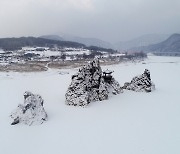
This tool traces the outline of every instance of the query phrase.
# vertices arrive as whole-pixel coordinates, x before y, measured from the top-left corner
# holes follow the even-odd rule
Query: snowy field
[[[156,86],[156,90],[151,93],[140,93],[129,91],[124,91],[124,93],[111,97],[105,101],[91,103],[87,108],[68,106],[65,105],[65,93],[71,81],[71,75],[75,73],[77,69],[67,70],[50,70],[46,72],[36,73],[0,73],[0,101],[1,105],[0,110],[0,154],[180,154],[180,57],[161,57],[151,56],[145,62],[136,64],[132,63],[121,64],[112,66],[104,66],[103,69],[109,69],[114,70],[114,77],[122,86],[124,82],[130,81],[135,76],[143,73],[145,68],[149,69],[151,73],[151,77]],[[23,103],[23,93],[27,90],[41,95],[45,101],[44,106],[48,114],[48,121],[41,125],[35,126],[29,126],[20,124],[13,126],[9,124],[13,121],[9,117],[11,111],[15,109],[19,103]]]

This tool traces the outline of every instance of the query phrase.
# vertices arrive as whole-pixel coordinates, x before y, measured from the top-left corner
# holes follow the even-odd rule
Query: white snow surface
[[[5,51],[1,49],[0,50],[0,54],[5,53]]]
[[[87,108],[69,106],[65,105],[65,93],[71,81],[71,75],[76,73],[77,69],[61,70],[50,70],[46,72],[36,73],[18,73],[12,72],[4,73],[0,73],[0,101],[1,105],[0,110],[0,153],[5,154],[94,154],[180,154],[180,63],[180,57],[160,57],[152,56],[143,63],[128,63],[109,66],[104,66],[103,69],[115,70],[113,74],[116,80],[122,85],[126,82],[130,81],[135,76],[143,73],[145,68],[150,70],[152,80],[156,86],[156,90],[150,93],[128,91],[124,90],[124,93],[111,97],[107,100],[100,102],[91,102]],[[21,124],[11,125],[12,120],[9,116],[11,111],[19,104],[23,103],[23,92],[28,91],[41,95],[44,100],[44,107],[48,115],[48,121],[41,125],[29,126]],[[62,75],[61,72],[67,72]]]

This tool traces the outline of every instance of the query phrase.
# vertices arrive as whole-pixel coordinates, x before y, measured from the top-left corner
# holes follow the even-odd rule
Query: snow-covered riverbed
[[[77,69],[59,70],[50,70],[46,72],[34,73],[17,73],[13,72],[5,73],[0,73],[0,153],[5,154],[94,154],[180,154],[180,121],[180,57],[164,57],[150,56],[144,63],[128,63],[109,66],[103,66],[103,69],[109,69],[114,70],[113,74],[116,80],[122,85],[126,82],[131,80],[135,76],[143,73],[144,69],[149,69],[151,73],[151,78],[156,86],[156,90],[151,93],[140,93],[128,91],[124,91],[124,93],[111,97],[105,101],[92,103],[86,108],[65,106],[65,93],[71,81],[71,75],[75,73]],[[49,117],[47,122],[37,126],[28,126],[19,124],[14,126],[10,125],[12,121],[9,117],[11,111],[16,108],[18,104],[23,103],[23,93],[27,90],[39,94],[45,100],[44,105]]]

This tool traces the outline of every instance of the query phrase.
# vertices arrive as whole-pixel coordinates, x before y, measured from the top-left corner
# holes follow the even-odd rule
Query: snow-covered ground
[[[145,68],[149,69],[151,73],[151,77],[156,86],[156,90],[151,93],[140,93],[129,91],[124,91],[124,93],[111,97],[105,101],[91,103],[88,108],[65,106],[65,93],[71,81],[71,75],[75,73],[77,69],[65,70],[50,70],[46,72],[36,73],[0,73],[0,151],[1,154],[88,154],[180,154],[180,57],[162,57],[150,56],[149,59],[142,63],[128,63],[111,66],[104,66],[103,69],[109,69],[114,70],[114,77],[122,86],[124,82],[130,81],[135,76],[143,73]],[[11,111],[16,108],[19,103],[23,103],[23,93],[27,90],[41,95],[45,101],[44,105],[49,117],[48,121],[39,126],[15,125],[9,125],[12,121],[9,117]]]
[[[1,49],[0,50],[0,54],[3,53],[5,52]]]
[[[34,47],[36,48],[28,47],[23,47],[22,50],[19,51],[24,51],[26,53],[30,53],[39,54],[41,56],[59,56],[63,53],[67,55],[81,55],[85,54],[89,55],[91,53],[90,50],[86,49],[78,48],[66,48],[66,46],[63,50],[65,51],[63,52],[56,50],[58,51],[52,51],[45,47]],[[45,49],[42,51],[37,51],[36,49],[40,48],[38,49]],[[1,54],[1,50],[0,48],[0,52]],[[3,50],[2,53],[4,52]]]

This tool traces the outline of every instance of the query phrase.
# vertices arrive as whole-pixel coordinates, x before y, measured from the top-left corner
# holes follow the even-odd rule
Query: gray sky
[[[93,37],[112,42],[127,40],[146,34],[157,33],[164,34],[180,32],[180,0],[0,0],[0,37],[38,36],[42,35],[59,33],[61,32],[75,35],[83,37]]]

